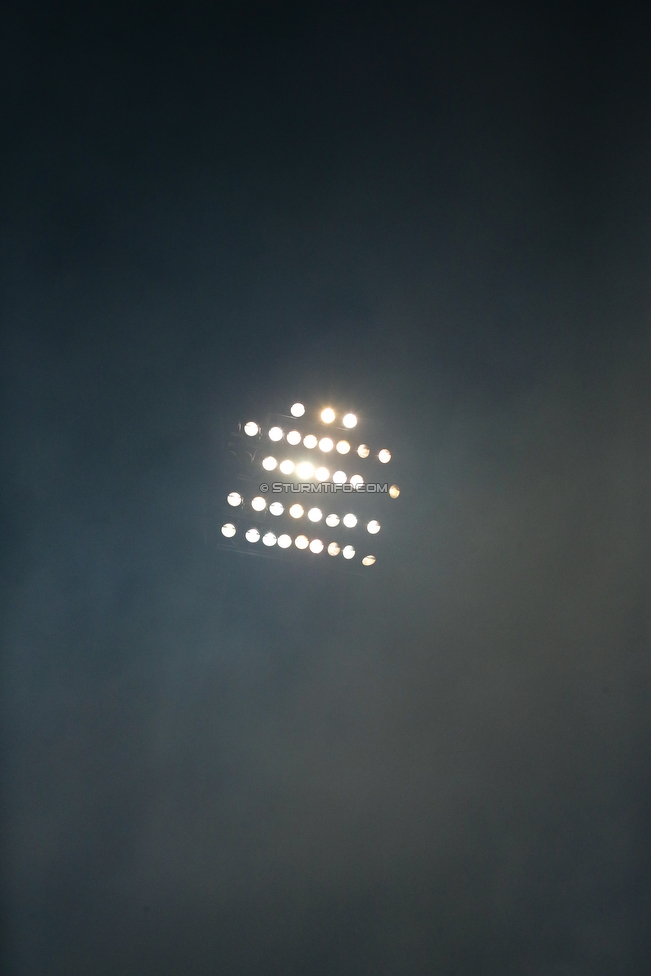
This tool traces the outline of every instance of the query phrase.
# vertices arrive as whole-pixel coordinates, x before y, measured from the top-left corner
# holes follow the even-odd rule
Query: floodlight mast
[[[311,407],[297,401],[289,407],[289,412],[270,411],[264,418],[254,413],[240,423],[230,436],[228,450],[231,466],[223,507],[218,546],[235,552],[295,559],[300,562],[319,556],[329,564],[370,567],[376,563],[377,544],[386,535],[381,530],[387,520],[379,517],[378,506],[386,503],[378,495],[396,500],[400,493],[399,486],[385,482],[386,466],[392,459],[390,451],[382,445],[378,448],[361,441],[358,416],[327,404]],[[365,421],[361,426],[368,430],[370,425]],[[324,559],[341,555],[343,559]]]

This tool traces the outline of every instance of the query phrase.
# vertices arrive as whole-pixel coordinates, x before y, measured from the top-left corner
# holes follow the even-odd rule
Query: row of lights
[[[262,459],[262,466],[264,470],[270,472],[278,468],[281,473],[288,476],[294,473],[300,478],[305,480],[314,476],[316,480],[322,482],[330,480],[330,470],[323,466],[315,467],[307,461],[296,464],[287,458],[279,463],[276,458],[269,456]],[[363,477],[358,474],[352,475],[349,480],[345,472],[338,470],[332,474],[332,481],[336,484],[345,484],[348,479],[352,485],[360,485],[364,483]]]
[[[329,527],[336,527],[341,521],[348,529],[357,526],[357,517],[352,513],[345,514],[342,519],[335,513],[326,515],[325,522]],[[266,499],[261,496],[257,496],[251,500],[251,508],[257,512],[262,512],[267,506]],[[288,510],[289,515],[295,519],[301,518],[305,513],[304,507],[295,502]],[[307,518],[313,522],[318,522],[324,517],[320,508],[314,507],[307,511]],[[229,505],[236,507],[242,504],[244,498],[237,492],[232,492],[226,497]],[[283,504],[276,501],[269,504],[269,511],[272,516],[281,516],[285,510]],[[370,534],[377,534],[381,527],[377,520],[371,520],[366,527]]]
[[[326,407],[321,411],[319,416],[322,423],[326,424],[330,424],[334,422],[336,418],[335,411],[330,407]],[[342,421],[343,426],[347,429],[353,429],[357,424],[357,416],[352,413],[348,413],[343,416]],[[305,406],[299,402],[293,404],[290,410],[291,416],[297,419],[305,415]],[[255,436],[260,432],[260,428],[255,421],[249,421],[244,427],[245,432],[250,436]]]
[[[318,444],[330,445],[321,447],[322,450],[328,451],[333,449],[335,442],[329,437],[324,437],[319,440],[314,434],[305,435],[307,443],[300,432],[295,429],[289,430],[286,435],[281,427],[277,426],[272,426],[268,432],[269,439],[275,442],[280,441],[285,437],[290,445],[297,446],[303,438],[306,447],[313,448]],[[249,421],[244,426],[244,432],[250,437],[256,436],[262,432],[262,428],[254,421]],[[350,449],[351,445],[347,440],[343,439],[336,442],[339,453],[346,454]]]
[[[341,548],[337,542],[332,542],[326,546],[320,539],[309,540],[306,535],[297,535],[293,541],[290,535],[284,534],[277,536],[273,532],[268,532],[262,535],[257,528],[252,527],[245,532],[245,539],[253,545],[262,539],[262,543],[269,548],[276,545],[283,549],[291,548],[292,543],[300,550],[308,549],[313,553],[318,554],[326,550],[329,555],[336,556],[340,554],[346,559],[352,559],[355,555],[355,550],[353,546],[347,545]],[[227,538],[233,538],[237,531],[235,525],[227,523],[222,526],[222,534]],[[362,559],[363,565],[370,566],[376,561],[376,557],[371,554]]]
[[[320,416],[321,421],[326,424],[332,423],[336,418],[335,412],[331,407],[326,407],[321,411]],[[348,413],[343,416],[342,422],[344,427],[351,429],[355,427],[357,423],[357,417],[352,413]],[[305,407],[302,403],[298,402],[292,405],[290,409],[291,415],[296,418],[302,417],[305,413]]]
[[[344,455],[348,454],[352,448],[350,442],[344,439],[335,442],[329,437],[318,438],[313,434],[308,434],[304,436],[297,430],[290,430],[286,436],[287,443],[292,446],[297,446],[302,442],[304,447],[310,451],[317,447],[324,453],[328,453],[335,449],[339,454]],[[285,435],[281,427],[271,427],[268,433],[269,439],[274,442],[280,442]],[[356,452],[360,458],[364,459],[368,458],[371,452],[370,447],[366,444],[361,444],[357,447]],[[260,429],[256,423],[251,421],[245,425],[244,430],[250,436],[254,436],[259,433]],[[388,449],[384,448],[379,451],[378,458],[381,463],[388,463],[391,459],[391,454]]]
[[[328,453],[335,448],[339,454],[344,455],[349,453],[351,449],[350,442],[343,440],[339,441],[335,444],[332,439],[327,437],[319,439],[313,434],[309,434],[302,438],[305,449],[312,450],[318,446],[323,453]],[[290,431],[287,436],[288,443],[292,446],[297,446],[301,441],[301,434],[297,431]],[[361,443],[356,450],[357,455],[363,459],[368,458],[371,452],[369,446]],[[391,452],[384,448],[379,451],[377,456],[379,461],[384,464],[388,463],[391,459]],[[270,432],[270,440],[279,441],[282,437],[271,437],[273,427]],[[276,428],[281,434],[280,428]]]

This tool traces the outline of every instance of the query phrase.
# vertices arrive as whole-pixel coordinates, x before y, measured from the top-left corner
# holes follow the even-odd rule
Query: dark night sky
[[[4,654],[2,661],[3,972],[16,976],[615,976],[641,976],[651,959],[651,341],[651,78],[648,30],[631,5],[535,4],[152,4],[63,5],[13,1],[3,15],[2,301]],[[382,560],[363,578],[224,553],[208,524],[225,475],[220,443],[228,415],[307,397],[351,402],[386,432],[402,488]]]

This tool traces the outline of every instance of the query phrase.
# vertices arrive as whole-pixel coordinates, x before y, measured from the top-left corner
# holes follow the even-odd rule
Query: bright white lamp
[[[296,473],[299,478],[306,479],[311,477],[314,472],[313,466],[308,462],[300,462],[296,467]]]

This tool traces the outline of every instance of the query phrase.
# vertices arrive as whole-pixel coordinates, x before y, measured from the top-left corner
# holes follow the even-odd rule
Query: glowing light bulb
[[[283,432],[281,428],[277,426],[275,426],[269,429],[268,436],[270,440],[276,442],[282,440],[283,436]]]
[[[299,478],[306,479],[311,477],[314,472],[313,466],[308,462],[301,462],[296,467],[296,473]]]
[[[230,492],[227,497],[227,501],[230,506],[236,507],[242,504],[242,496],[237,492]]]
[[[290,409],[290,412],[293,417],[298,418],[302,417],[305,412],[305,406],[301,403],[297,402],[292,405]]]
[[[321,411],[320,417],[323,423],[329,424],[333,422],[335,418],[335,413],[333,409],[328,407]]]
[[[357,423],[357,418],[354,414],[350,413],[344,416],[343,420],[343,424],[345,428],[351,429],[355,427]]]
[[[244,430],[247,435],[251,437],[255,436],[259,433],[260,429],[257,423],[250,421],[244,425]]]
[[[227,524],[222,525],[221,530],[222,534],[227,538],[232,538],[236,533],[236,528],[234,524],[230,523],[225,523]]]

